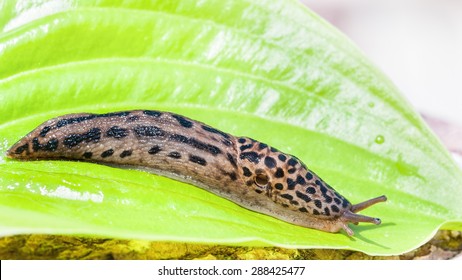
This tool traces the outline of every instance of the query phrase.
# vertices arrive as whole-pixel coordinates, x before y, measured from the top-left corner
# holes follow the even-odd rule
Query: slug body
[[[366,222],[380,225],[380,219],[357,214],[355,213],[378,202],[386,201],[386,197],[382,196],[354,205],[338,193],[295,157],[281,152],[276,149],[247,137],[236,137],[201,123],[173,113],[148,110],[138,110],[103,114],[71,114],[52,119],[42,124],[10,148],[7,153],[7,157],[24,160],[46,160],[50,159],[87,161],[115,166],[145,170],[193,184],[232,201],[246,208],[275,217],[293,224],[330,232],[337,232],[343,229],[350,235],[354,232],[348,227],[348,223]]]

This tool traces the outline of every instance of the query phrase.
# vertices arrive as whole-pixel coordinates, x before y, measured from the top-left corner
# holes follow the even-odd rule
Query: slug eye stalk
[[[371,223],[377,225],[381,224],[381,219],[362,215],[356,213],[371,206],[381,202],[385,202],[388,198],[384,195],[378,197],[356,204],[351,206],[351,208],[343,213],[341,219],[343,222],[343,228],[347,233],[350,236],[354,235],[354,232],[348,227],[348,223],[358,224],[360,222]]]

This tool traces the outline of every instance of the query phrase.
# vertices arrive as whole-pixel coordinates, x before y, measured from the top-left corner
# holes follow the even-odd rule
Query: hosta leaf
[[[440,227],[462,231],[462,174],[443,147],[393,85],[342,35],[296,1],[193,0],[161,1],[62,1],[5,2],[0,5],[0,93],[1,112],[0,127],[0,231],[2,235],[26,233],[75,234],[98,236],[259,246],[264,245],[304,248],[345,248],[378,255],[399,254],[425,243]],[[231,202],[190,185],[139,171],[125,170],[89,163],[56,161],[20,162],[6,159],[4,154],[8,147],[46,119],[73,112],[106,112],[129,109],[153,109],[173,111],[205,122],[229,133],[249,136],[297,156],[353,203],[384,194],[390,201],[365,210],[363,214],[380,217],[384,224],[352,226],[356,234],[353,238],[295,226],[242,208]]]

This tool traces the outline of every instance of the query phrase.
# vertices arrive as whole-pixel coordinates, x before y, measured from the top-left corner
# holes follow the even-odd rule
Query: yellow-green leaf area
[[[161,1],[35,1],[28,3],[6,0],[0,7],[0,206],[0,234],[38,233],[61,234],[234,245],[277,246],[292,248],[337,248],[357,250],[374,255],[388,255],[406,252],[426,242],[439,228],[462,230],[462,173],[448,153],[394,86],[346,37],[296,1],[193,0]],[[252,137],[298,157],[353,204],[384,194],[390,200],[363,211],[365,215],[381,217],[382,225],[353,224],[354,238],[342,233],[335,234],[299,227],[246,209],[194,186],[144,172],[81,162],[49,161],[22,162],[6,159],[5,152],[15,142],[45,120],[67,113],[88,112],[99,113],[132,109],[151,109],[171,111],[202,121],[229,133]]]

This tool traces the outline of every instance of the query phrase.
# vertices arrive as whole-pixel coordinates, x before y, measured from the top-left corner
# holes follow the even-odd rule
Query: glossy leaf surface
[[[0,233],[4,235],[18,233],[80,234],[112,237],[260,246],[265,245],[304,248],[344,248],[379,255],[399,254],[425,243],[440,227],[462,231],[462,174],[443,147],[393,85],[341,34],[296,1],[193,0],[161,1],[59,1],[35,1],[31,4],[6,0],[0,10],[0,168]],[[250,136],[296,156],[354,204],[385,193],[390,201],[365,210],[363,214],[380,217],[384,224],[352,226],[356,234],[352,239],[343,233],[332,234],[299,227],[242,208],[226,200],[184,183],[138,171],[118,169],[90,163],[57,161],[21,162],[6,159],[4,154],[9,146],[47,119],[71,112],[108,112],[129,109],[153,109],[171,111],[202,121],[233,134]]]

